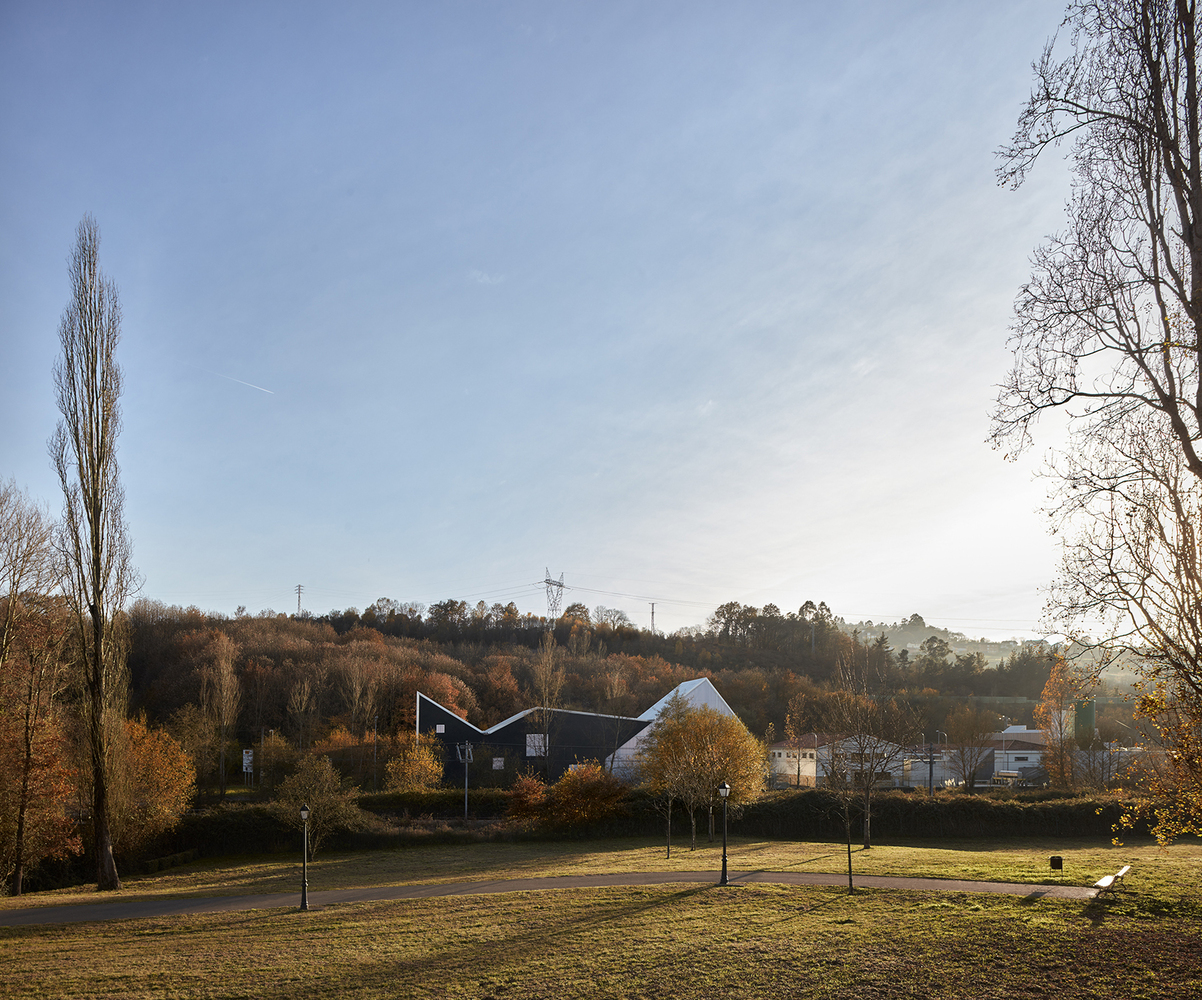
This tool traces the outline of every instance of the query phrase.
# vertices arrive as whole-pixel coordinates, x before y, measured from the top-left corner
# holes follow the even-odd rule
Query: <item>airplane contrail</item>
[[[274,390],[269,390],[251,383],[219,373],[213,372],[212,374],[231,380],[269,394],[274,394]]]
[[[230,376],[197,366],[193,365],[195,367],[210,374],[236,382],[269,394],[275,394],[273,390],[269,390],[260,386]]]

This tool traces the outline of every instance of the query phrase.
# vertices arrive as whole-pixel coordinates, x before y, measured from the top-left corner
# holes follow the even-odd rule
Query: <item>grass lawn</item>
[[[1083,885],[1130,862],[1126,889],[1115,903],[1075,903],[955,893],[862,891],[853,896],[823,888],[746,885],[724,888],[703,885],[547,891],[332,906],[307,913],[278,910],[31,928],[0,928],[0,994],[17,997],[556,997],[822,997],[1024,998],[1039,997],[1202,997],[1202,845],[1188,843],[1163,850],[1148,842],[1117,848],[1083,843],[892,844],[854,853],[856,871],[1014,881],[1051,881],[1049,854],[1065,857],[1065,881]],[[643,841],[436,846],[319,858],[310,870],[310,888],[631,870],[710,870],[720,865],[720,847],[678,851],[666,862],[662,846]],[[244,893],[296,888],[297,859],[260,858],[188,868],[130,880],[125,895]],[[729,851],[733,872],[753,869],[837,871],[844,858],[838,845],[735,841]],[[96,900],[96,894],[57,892],[1,902],[9,906]]]

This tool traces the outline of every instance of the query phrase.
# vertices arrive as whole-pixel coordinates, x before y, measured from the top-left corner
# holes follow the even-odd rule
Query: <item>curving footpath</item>
[[[716,883],[720,875],[712,871],[601,874],[390,886],[309,891],[310,909],[335,904],[554,889],[658,885],[678,883]],[[0,910],[0,926],[23,926],[70,923],[290,907],[299,907],[298,890],[284,893],[232,896],[151,898],[136,900],[113,899],[96,903]],[[1015,895],[1031,899],[1090,900],[1096,895],[1096,888],[1056,884],[1043,885],[909,877],[860,875],[854,877],[855,887]],[[754,871],[729,874],[730,885],[765,883],[806,886],[846,886],[847,874]]]

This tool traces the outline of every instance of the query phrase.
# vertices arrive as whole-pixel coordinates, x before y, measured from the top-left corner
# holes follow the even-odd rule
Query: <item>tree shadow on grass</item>
[[[656,895],[637,893],[634,897],[617,900],[594,900],[577,915],[565,918],[563,911],[557,911],[554,926],[542,924],[533,905],[528,923],[516,922],[503,936],[490,940],[465,940],[449,941],[437,949],[418,957],[368,961],[355,965],[352,975],[356,991],[395,990],[404,983],[431,985],[449,981],[462,981],[465,975],[483,979],[499,968],[518,976],[543,957],[561,953],[588,940],[590,933],[609,925],[620,927],[629,925],[645,915],[668,909],[718,891],[718,886],[707,884]],[[534,902],[530,898],[548,890],[533,890],[510,895],[510,903]],[[264,998],[296,996],[294,990],[290,988],[274,992],[262,991],[258,995]],[[627,939],[633,952],[634,942]]]

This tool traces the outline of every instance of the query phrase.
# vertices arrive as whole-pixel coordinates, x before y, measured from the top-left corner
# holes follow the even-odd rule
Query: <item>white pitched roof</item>
[[[640,715],[637,717],[642,721],[654,721],[666,705],[674,696],[679,695],[690,707],[697,708],[707,706],[723,714],[733,716],[735,714],[716,689],[708,678],[699,678],[689,681],[683,682]]]
[[[708,707],[723,714],[731,716],[736,715],[713,685],[708,678],[698,678],[679,685],[638,717],[640,721],[654,722],[669,700],[675,695],[679,695],[692,708]],[[645,729],[625,742],[607,761],[614,773],[627,776],[634,772],[636,755],[647,729]]]

